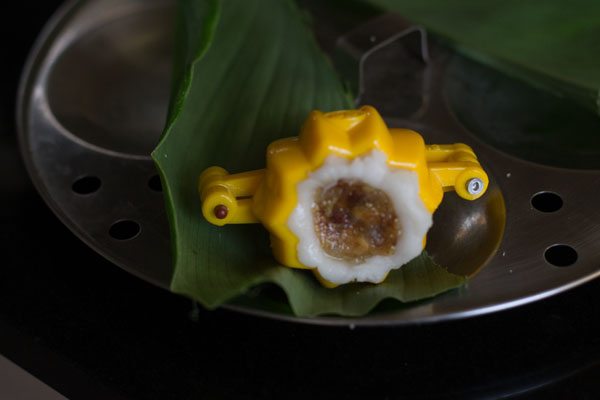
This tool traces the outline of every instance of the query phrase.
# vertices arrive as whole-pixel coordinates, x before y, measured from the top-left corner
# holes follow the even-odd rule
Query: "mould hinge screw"
[[[483,181],[479,178],[473,178],[467,181],[467,190],[469,194],[473,195],[477,195],[483,192],[484,186],[484,185]]]

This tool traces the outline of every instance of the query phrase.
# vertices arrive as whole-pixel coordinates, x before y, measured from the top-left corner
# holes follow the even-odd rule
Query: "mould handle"
[[[489,184],[489,180],[487,175],[482,168],[473,151],[469,146],[460,143],[451,145],[426,145],[426,158],[429,170],[439,181],[444,191],[448,191],[455,190],[458,195],[463,198],[469,200],[474,200],[482,196],[486,191]]]
[[[198,189],[202,203],[202,212],[207,221],[215,225],[220,226],[228,224],[236,224],[255,223],[259,222],[252,209],[253,203],[253,196],[261,181],[264,175],[265,170],[260,170],[245,172],[237,174],[229,174],[225,169],[218,167],[210,167],[203,172],[200,176],[198,184]]]

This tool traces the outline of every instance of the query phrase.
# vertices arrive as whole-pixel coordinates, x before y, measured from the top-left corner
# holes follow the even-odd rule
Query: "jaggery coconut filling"
[[[356,179],[340,179],[332,185],[317,190],[313,207],[313,219],[317,236],[324,251],[331,256],[354,264],[358,264],[373,256],[388,256],[394,253],[396,244],[401,233],[398,220],[391,200],[385,192]]]
[[[298,238],[297,251],[298,260],[304,266],[315,269],[320,277],[333,284],[342,284],[354,281],[380,283],[390,271],[399,268],[421,253],[423,246],[423,239],[432,223],[432,217],[420,197],[418,175],[413,171],[389,167],[386,154],[377,149],[353,159],[330,155],[322,165],[297,184],[297,203],[288,220],[287,225],[292,233]]]

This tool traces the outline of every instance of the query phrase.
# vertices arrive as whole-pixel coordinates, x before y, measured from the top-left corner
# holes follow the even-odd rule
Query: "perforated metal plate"
[[[379,108],[391,127],[409,127],[422,133],[428,143],[464,142],[472,146],[492,179],[487,195],[475,202],[466,202],[449,193],[436,213],[427,248],[434,258],[453,272],[474,276],[465,287],[414,305],[388,305],[361,319],[330,317],[299,319],[282,310],[281,300],[266,293],[227,307],[257,315],[318,324],[389,325],[426,322],[477,315],[534,301],[575,286],[600,274],[600,213],[597,207],[600,173],[595,170],[600,147],[568,148],[560,146],[571,131],[553,132],[554,146],[541,136],[533,138],[529,126],[532,120],[539,122],[556,113],[578,126],[593,126],[597,120],[582,111],[562,115],[564,109],[548,94],[535,94],[547,100],[545,109],[514,109],[522,94],[534,90],[468,61],[427,38],[424,30],[389,14],[373,20],[340,37],[334,59],[355,83],[359,94],[358,103],[369,103]],[[172,273],[168,227],[158,178],[149,155],[163,128],[169,96],[174,3],[166,0],[98,0],[68,3],[51,19],[33,50],[21,84],[18,116],[22,152],[34,184],[52,209],[70,229],[95,250],[129,272],[167,289]],[[519,144],[503,139],[504,131],[523,141]],[[549,148],[541,157],[534,149],[539,143]]]

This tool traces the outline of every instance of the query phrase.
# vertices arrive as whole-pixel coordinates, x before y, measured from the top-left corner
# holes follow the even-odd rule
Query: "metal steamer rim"
[[[90,247],[127,271],[160,287],[168,288],[172,273],[168,227],[159,180],[149,155],[163,128],[169,96],[171,64],[173,0],[95,0],[66,3],[46,25],[31,53],[20,85],[18,105],[19,139],[25,164],[36,187],[55,214]],[[300,318],[275,310],[260,298],[224,307],[260,316],[321,325],[397,325],[454,319],[492,312],[524,304],[564,291],[600,275],[600,229],[600,216],[589,188],[600,185],[599,172],[544,166],[511,156],[482,140],[459,121],[449,104],[446,81],[453,54],[435,44],[428,49],[425,31],[389,14],[358,27],[338,40],[338,55],[350,64],[360,85],[359,102],[376,106],[391,127],[406,127],[419,131],[429,143],[463,142],[473,147],[491,177],[488,192],[479,200],[467,206],[450,194],[435,215],[426,250],[440,263],[456,273],[474,276],[465,287],[417,304],[376,312],[361,318],[330,317]],[[483,190],[482,182],[468,181],[467,190],[474,194]]]

